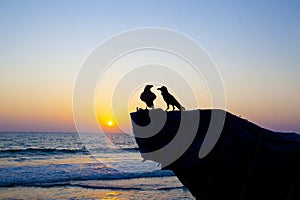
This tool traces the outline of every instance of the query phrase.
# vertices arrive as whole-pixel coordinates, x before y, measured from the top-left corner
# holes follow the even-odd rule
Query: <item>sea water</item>
[[[118,133],[114,134],[87,134],[67,133],[56,133],[0,132],[0,199],[193,199],[187,188],[182,185],[171,171],[160,170],[159,164],[149,161],[143,162],[134,139],[131,135]]]

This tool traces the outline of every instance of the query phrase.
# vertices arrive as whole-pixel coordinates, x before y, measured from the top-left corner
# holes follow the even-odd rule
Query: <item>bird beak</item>
[[[161,88],[156,89],[159,90],[161,90]]]

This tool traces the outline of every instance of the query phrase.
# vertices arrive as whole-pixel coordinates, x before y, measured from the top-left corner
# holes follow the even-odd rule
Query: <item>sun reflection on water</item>
[[[119,197],[119,192],[113,191],[111,191],[107,193],[106,192],[105,196],[102,197],[101,200],[125,200],[125,198],[119,198],[118,195]]]

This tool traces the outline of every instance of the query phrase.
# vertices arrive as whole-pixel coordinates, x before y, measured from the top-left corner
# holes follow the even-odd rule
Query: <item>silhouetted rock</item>
[[[165,112],[159,109],[153,110],[140,110],[131,114],[131,118],[133,123],[133,131],[142,157],[162,164],[162,169],[168,170],[172,170],[181,182],[189,189],[193,196],[200,200],[209,199],[215,200],[220,199],[228,199],[233,200],[237,199],[258,200],[276,199],[280,200],[287,199],[300,199],[300,135],[293,133],[282,133],[270,131],[222,110],[217,111],[226,114],[224,126],[217,143],[207,156],[201,159],[199,157],[199,151],[207,132],[210,122],[212,110],[179,111]],[[171,149],[165,152],[158,151],[173,141],[176,136],[180,123],[183,117],[192,123],[198,125],[194,139],[181,156],[171,163],[167,159],[174,154],[178,154],[178,150],[181,144],[177,143],[177,148]],[[193,134],[188,125],[182,128],[186,135]],[[150,153],[154,151],[159,152],[154,155]],[[194,117],[198,114],[200,118]]]

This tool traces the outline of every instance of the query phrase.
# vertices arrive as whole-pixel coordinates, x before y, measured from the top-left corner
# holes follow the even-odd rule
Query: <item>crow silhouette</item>
[[[156,89],[161,91],[161,96],[162,94],[163,98],[167,105],[167,107],[166,112],[169,108],[169,105],[172,105],[173,107],[173,112],[176,106],[179,110],[185,110],[185,109],[182,105],[181,107],[180,103],[174,98],[175,97],[170,94],[165,86],[161,86],[163,87]]]
[[[154,86],[152,85],[146,85],[143,92],[141,93],[140,98],[140,99],[146,103],[146,110],[147,108],[147,107],[151,108],[155,108],[154,107],[153,101],[156,99],[156,95],[151,91],[151,88]]]

